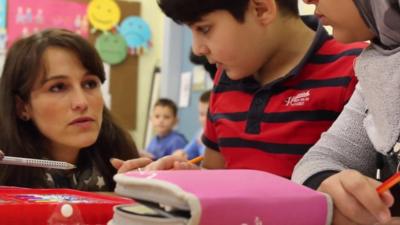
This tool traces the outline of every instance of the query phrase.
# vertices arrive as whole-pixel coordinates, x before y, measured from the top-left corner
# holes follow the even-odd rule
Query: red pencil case
[[[133,203],[133,200],[121,197],[69,189],[40,189],[0,187],[0,225],[31,225],[48,225],[52,224],[75,225],[106,225],[113,215],[113,206],[121,204]]]

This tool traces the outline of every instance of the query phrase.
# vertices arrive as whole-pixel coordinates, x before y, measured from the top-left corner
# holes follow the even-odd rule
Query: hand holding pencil
[[[330,176],[323,181],[317,190],[331,196],[336,210],[333,216],[333,221],[340,221],[333,224],[385,224],[391,220],[391,214],[389,208],[394,204],[394,197],[388,192],[384,192],[380,194],[376,191],[376,187],[380,186],[380,182],[364,175],[357,171],[348,169]]]

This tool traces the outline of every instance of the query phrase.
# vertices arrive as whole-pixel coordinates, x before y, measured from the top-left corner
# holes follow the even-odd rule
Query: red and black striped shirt
[[[355,59],[366,45],[365,43],[358,43],[347,45],[339,43],[330,37],[324,28],[320,25],[316,25],[317,29],[315,39],[312,46],[300,64],[284,77],[264,87],[251,76],[240,80],[230,80],[224,72],[217,73],[214,82],[214,86],[210,101],[209,112],[205,132],[202,139],[207,147],[220,152],[225,160],[226,168],[235,169],[253,169],[265,171],[290,178],[295,165],[308,150],[320,137],[321,133],[327,130],[340,113],[352,94],[357,81],[354,75],[353,64]]]

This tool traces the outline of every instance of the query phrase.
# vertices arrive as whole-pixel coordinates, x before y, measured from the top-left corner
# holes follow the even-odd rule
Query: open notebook
[[[323,194],[294,183],[286,179],[265,172],[250,170],[171,170],[167,171],[133,172],[117,174],[114,178],[117,183],[115,192],[120,195],[132,197],[139,203],[114,206],[114,216],[108,225],[155,224],[176,225],[180,224],[197,225],[282,225],[321,225],[330,224],[331,220],[332,205],[329,197]]]

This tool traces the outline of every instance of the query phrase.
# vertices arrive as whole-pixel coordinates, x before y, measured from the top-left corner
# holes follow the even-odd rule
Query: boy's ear
[[[270,23],[274,20],[277,15],[277,5],[276,0],[250,0],[250,9],[254,12],[261,23],[262,24],[266,25]]]

